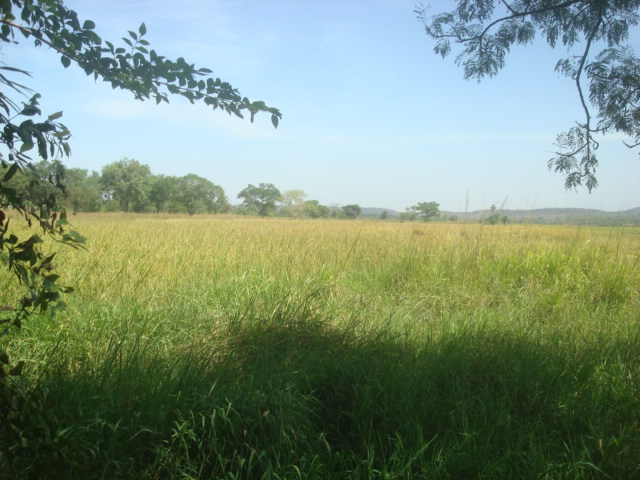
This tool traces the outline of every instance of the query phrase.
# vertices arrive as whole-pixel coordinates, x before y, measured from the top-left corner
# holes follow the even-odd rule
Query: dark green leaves
[[[262,102],[245,102],[236,89],[219,79],[204,78],[213,72],[207,68],[198,68],[181,57],[173,61],[159,55],[149,47],[149,43],[144,37],[147,33],[146,23],[140,24],[137,31],[129,30],[122,41],[126,48],[117,47],[111,42],[104,42],[95,32],[96,24],[91,20],[79,21],[77,13],[66,8],[60,0],[49,0],[44,8],[27,1],[20,10],[24,26],[12,27],[35,39],[36,45],[47,45],[60,52],[62,65],[67,69],[73,62],[79,65],[86,73],[110,83],[112,87],[131,91],[135,99],[143,100],[153,98],[156,102],[167,101],[169,94],[182,96],[192,103],[201,101],[215,109],[221,109],[242,118],[244,111],[249,111],[252,120],[257,113],[264,112],[270,113],[272,124],[277,125],[282,116],[277,109],[269,108]],[[11,26],[4,24],[3,38],[6,42],[11,32]]]
[[[15,174],[19,169],[19,167],[17,163],[13,163],[9,168],[3,177],[2,182],[3,183],[5,183],[9,181]]]

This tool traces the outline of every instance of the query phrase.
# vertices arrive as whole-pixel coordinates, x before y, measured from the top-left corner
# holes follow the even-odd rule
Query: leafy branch
[[[599,147],[594,135],[616,130],[636,138],[635,143],[624,143],[631,148],[640,145],[640,115],[638,111],[638,60],[629,48],[620,46],[628,37],[630,27],[638,24],[640,0],[621,2],[610,0],[568,0],[561,2],[542,0],[459,0],[455,11],[428,16],[425,6],[418,6],[415,11],[428,36],[436,40],[434,51],[444,57],[451,53],[452,42],[462,45],[463,49],[456,58],[456,63],[463,66],[465,79],[495,76],[505,64],[506,55],[514,44],[525,45],[530,44],[539,30],[553,49],[560,40],[564,46],[572,46],[580,41],[586,43],[581,54],[571,59],[564,59],[558,62],[555,70],[574,79],[585,120],[557,137],[556,144],[560,149],[548,163],[549,168],[565,174],[565,188],[574,188],[584,183],[590,192],[597,184],[595,173],[598,162],[594,152]],[[590,56],[594,42],[607,42],[609,54],[591,61]],[[589,102],[585,97],[583,85],[584,72],[589,82]],[[597,110],[598,124],[594,125],[591,107]],[[496,15],[497,6],[506,10],[503,15]],[[624,85],[619,75],[624,67]],[[609,84],[615,87],[611,91],[607,88]],[[622,119],[620,111],[625,112]]]

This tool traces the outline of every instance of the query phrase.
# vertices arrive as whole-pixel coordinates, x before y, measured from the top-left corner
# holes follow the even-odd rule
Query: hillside
[[[505,209],[496,212],[506,216],[511,223],[563,224],[594,225],[640,225],[640,207],[625,210],[612,212],[594,209],[572,208],[547,208],[527,210],[517,210]],[[489,209],[465,212],[442,211],[442,217],[456,217],[460,220],[475,221],[481,221],[492,215]],[[392,209],[378,208],[362,208],[362,216],[377,217],[385,210],[390,217],[397,217],[401,213]]]
[[[570,208],[542,208],[544,209],[522,210],[499,210],[496,212],[504,215],[508,218],[510,222],[521,223],[568,224],[613,225],[640,225],[640,208],[636,208],[622,211],[610,212],[594,209]],[[467,213],[462,212],[454,213],[449,213],[449,215],[455,215],[462,219],[467,219],[476,221],[480,221],[488,217],[492,213],[488,210],[479,210]]]

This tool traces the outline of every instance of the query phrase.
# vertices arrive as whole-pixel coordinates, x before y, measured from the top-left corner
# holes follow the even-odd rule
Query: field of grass
[[[0,478],[141,479],[295,479],[318,478],[393,479],[640,479],[640,229],[617,229],[510,225],[494,226],[382,222],[104,214],[73,217],[74,226],[89,239],[88,252],[63,250],[58,260],[66,283],[76,286],[76,293],[66,298],[68,309],[53,318],[33,318],[23,330],[1,340],[13,357],[29,359],[23,376],[33,409],[23,415],[33,438],[0,461]],[[2,272],[0,302],[12,296]]]

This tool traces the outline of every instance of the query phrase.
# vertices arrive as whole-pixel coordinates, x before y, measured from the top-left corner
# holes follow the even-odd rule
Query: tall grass
[[[204,217],[88,215],[76,217],[75,226],[90,239],[89,252],[62,251],[60,261],[77,293],[67,299],[70,307],[55,319],[37,318],[9,340],[12,356],[29,359],[25,379],[35,406],[30,418],[36,438],[1,461],[2,478],[230,478],[452,478],[640,478],[640,229],[458,225]]]

